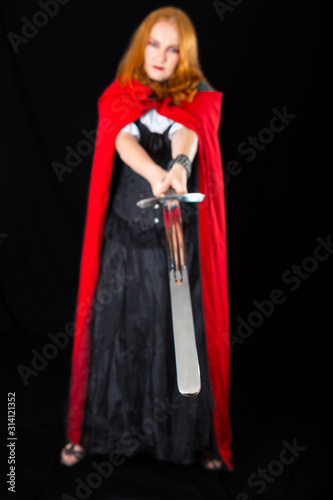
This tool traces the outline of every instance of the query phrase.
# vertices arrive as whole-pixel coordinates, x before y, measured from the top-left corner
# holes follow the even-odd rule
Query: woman
[[[150,453],[158,459],[187,464],[200,460],[206,468],[216,470],[225,465],[232,470],[230,447],[231,434],[228,413],[229,378],[228,308],[225,219],[221,158],[217,134],[222,94],[212,90],[205,80],[198,63],[196,35],[192,23],[181,9],[166,7],[154,11],[141,23],[119,65],[116,79],[104,92],[98,102],[99,120],[89,194],[77,306],[67,433],[69,441],[61,453],[61,463],[74,466],[87,452],[106,453],[116,451],[128,457],[140,452]],[[185,398],[177,392],[165,239],[162,214],[155,208],[140,210],[135,203],[142,198],[163,195],[171,187],[179,194],[198,190],[205,194],[205,201],[195,209],[183,207],[184,233],[202,383],[201,393],[193,398]]]

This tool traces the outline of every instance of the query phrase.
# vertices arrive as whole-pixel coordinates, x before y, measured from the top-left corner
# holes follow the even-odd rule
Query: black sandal
[[[221,460],[214,455],[210,450],[205,450],[201,455],[200,460],[202,465],[205,469],[206,470],[215,472],[220,470],[223,468],[223,464]],[[218,461],[220,465],[212,467],[209,467],[209,463],[214,460]]]
[[[61,464],[68,466],[72,466],[75,465],[83,459],[86,455],[86,449],[84,448],[81,450],[76,450],[74,449],[75,445],[74,443],[69,443],[61,450],[61,454],[63,453],[64,455],[69,456],[74,456],[77,460],[71,464],[65,463],[61,457],[60,456],[60,460]]]

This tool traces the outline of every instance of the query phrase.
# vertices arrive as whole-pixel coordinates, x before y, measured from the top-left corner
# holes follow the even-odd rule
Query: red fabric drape
[[[89,332],[94,306],[93,300],[98,277],[104,226],[109,198],[115,148],[115,139],[120,130],[129,123],[136,120],[154,106],[158,113],[180,123],[196,132],[199,138],[198,157],[199,179],[199,191],[205,195],[205,200],[199,204],[199,238],[203,305],[210,378],[215,404],[213,420],[219,451],[223,460],[229,468],[233,469],[230,449],[231,433],[228,407],[229,401],[230,368],[229,339],[229,311],[228,294],[225,208],[221,154],[218,136],[222,98],[222,93],[215,91],[199,91],[191,103],[182,102],[182,106],[175,106],[170,98],[159,101],[150,99],[151,89],[134,81],[122,89],[116,81],[109,85],[98,100],[98,112],[99,116],[96,141],[91,175],[82,255],[76,313],[69,406],[67,436],[70,441],[79,444],[81,436],[87,388],[89,360]]]

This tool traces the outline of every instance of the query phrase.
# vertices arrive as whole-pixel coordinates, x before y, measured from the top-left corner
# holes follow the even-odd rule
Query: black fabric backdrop
[[[224,93],[220,132],[225,181],[228,236],[231,328],[231,387],[230,410],[233,433],[234,472],[208,473],[196,465],[183,467],[156,462],[144,456],[129,460],[103,475],[92,464],[94,459],[99,463],[104,457],[91,457],[75,468],[65,468],[58,465],[58,453],[64,442],[72,342],[72,333],[88,190],[97,117],[97,99],[115,75],[116,66],[133,30],[148,12],[169,2],[118,2],[74,0],[6,0],[1,3],[1,47],[2,51],[1,212],[0,232],[1,274],[1,497],[43,500],[66,498],[128,499],[261,499],[326,500],[330,498],[331,420],[329,413],[329,339],[331,332],[331,294],[328,288],[332,257],[328,171],[329,134],[328,87],[329,2],[233,0],[222,2],[175,2],[192,17],[198,35],[202,68],[211,84]],[[9,459],[15,455],[7,430],[7,394],[14,392],[16,401],[15,458],[16,495],[8,491]]]

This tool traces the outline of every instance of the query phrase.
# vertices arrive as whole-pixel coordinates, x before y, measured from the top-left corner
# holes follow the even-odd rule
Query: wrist
[[[161,180],[161,177],[164,177],[166,173],[164,169],[158,165],[156,164],[148,164],[146,170],[146,176],[145,176],[149,183],[152,184]]]
[[[178,177],[182,179],[186,182],[188,178],[188,175],[186,170],[183,165],[177,162],[174,162],[169,172],[171,172]]]
[[[187,155],[181,154],[180,154],[176,156],[176,158],[170,160],[167,166],[167,170],[169,171],[175,164],[180,165],[184,168],[187,174],[187,178],[189,178],[191,174],[192,170],[192,164],[190,160]]]

